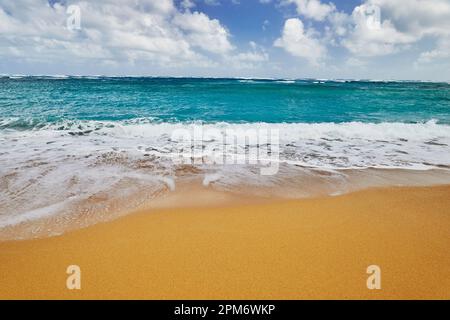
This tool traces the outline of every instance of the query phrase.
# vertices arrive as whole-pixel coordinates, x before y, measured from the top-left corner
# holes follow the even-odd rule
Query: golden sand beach
[[[60,236],[34,240],[0,242],[0,299],[119,299],[385,299],[450,299],[450,187],[428,187],[424,188],[388,188],[363,191],[341,196],[301,200],[253,203],[228,199],[214,205],[204,205],[209,202],[207,194],[184,206],[152,208],[133,213],[113,221],[66,233]],[[77,264],[81,269],[81,290],[67,290],[66,285],[66,267]],[[366,270],[369,265],[378,265],[381,269],[381,290],[369,290],[366,285],[367,275]],[[187,197],[194,200],[197,195],[192,194]]]

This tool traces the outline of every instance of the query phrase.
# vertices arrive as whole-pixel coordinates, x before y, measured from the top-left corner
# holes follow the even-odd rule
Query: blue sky
[[[203,1],[199,1],[196,7],[201,11],[206,13],[211,17],[219,20],[230,29],[231,33],[240,41],[248,42],[258,40],[262,41],[267,40],[274,40],[278,37],[283,26],[286,18],[297,17],[295,5],[280,6],[280,2],[272,1],[266,4],[261,4],[260,0],[241,0],[237,5],[231,0],[224,0],[218,1],[219,5],[208,5]],[[362,2],[358,0],[342,0],[340,1],[334,1],[338,9],[351,14],[354,8]],[[262,27],[266,20],[271,24],[263,32]]]
[[[0,0],[0,74],[54,74],[188,76],[293,78],[352,78],[429,80],[450,81],[450,0],[444,0],[186,0],[82,0]]]

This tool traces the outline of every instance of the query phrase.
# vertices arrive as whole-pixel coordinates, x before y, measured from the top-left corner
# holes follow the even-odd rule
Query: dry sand
[[[116,220],[51,238],[0,243],[0,298],[53,299],[92,299],[96,298],[157,299],[364,299],[398,298],[409,299],[450,299],[450,187],[390,188],[364,191],[342,196],[306,200],[245,204],[240,201],[232,205],[228,202],[215,206],[203,206],[193,201],[187,206],[143,210]],[[73,291],[66,289],[66,267],[73,264],[81,266],[82,289]],[[366,268],[373,264],[381,266],[382,290],[368,290]],[[191,199],[196,195],[186,195]]]

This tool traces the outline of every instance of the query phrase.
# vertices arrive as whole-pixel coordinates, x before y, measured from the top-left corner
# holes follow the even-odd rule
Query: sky
[[[114,75],[275,78],[363,79],[422,80],[450,81],[450,0],[172,0],[83,0],[0,0],[0,74],[93,75]]]

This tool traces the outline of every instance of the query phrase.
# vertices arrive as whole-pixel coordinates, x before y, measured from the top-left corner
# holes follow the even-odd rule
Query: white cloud
[[[433,61],[444,59],[450,59],[450,37],[446,37],[448,38],[441,39],[438,43],[436,48],[430,51],[423,52],[420,56],[417,62],[421,64],[435,62]]]
[[[265,49],[261,46],[252,41],[249,44],[251,50],[246,52],[242,52],[232,56],[228,59],[232,66],[237,69],[253,69],[259,67],[264,63],[269,62],[269,56]]]
[[[450,35],[450,1],[446,0],[398,0],[394,1],[382,0],[369,0],[366,2],[380,7],[383,19],[391,21],[399,31],[420,37],[426,35]]]
[[[203,53],[222,55],[234,49],[229,40],[230,35],[218,20],[210,19],[206,14],[195,12],[180,12],[175,6],[173,0],[124,0],[119,2],[111,0],[97,1],[92,0],[76,2],[69,1],[65,4],[56,3],[52,6],[45,0],[1,0],[0,5],[0,57],[53,62],[60,60],[70,60],[78,62],[88,59],[133,63],[140,60],[157,65],[208,65],[211,61]],[[66,26],[66,7],[71,4],[79,5],[81,12],[81,30],[71,31]],[[185,8],[190,8],[189,1],[184,1]]]
[[[354,54],[358,56],[378,56],[392,54],[407,49],[411,45],[426,37],[433,37],[439,40],[450,36],[450,1],[446,0],[398,0],[394,1],[382,0],[366,0],[363,4],[355,8],[352,15],[353,23],[348,32],[348,36],[342,41],[343,45]],[[373,24],[374,9],[378,8],[380,15],[379,25]]]
[[[183,0],[180,2],[180,6],[185,9],[191,9],[195,7],[196,5],[194,1],[192,0]]]
[[[104,64],[119,66],[111,72],[126,73],[130,70],[144,73],[171,74],[215,74],[241,69],[256,68],[269,73],[267,66],[283,65],[284,61],[271,61],[265,49],[256,45],[244,50],[241,45],[237,48],[231,43],[232,35],[220,21],[198,11],[195,5],[204,4],[205,0],[80,0],[52,0],[50,5],[47,0],[0,0],[0,62],[5,71],[16,69],[35,72],[50,70],[67,70],[71,72],[97,72],[97,66]],[[258,0],[259,4],[290,5],[289,9],[296,12],[296,18],[287,20],[280,35],[273,45],[283,49],[293,56],[306,59],[314,66],[321,65],[324,61],[363,67],[370,71],[373,66],[382,66],[385,60],[373,58],[401,52],[411,65],[416,60],[426,72],[450,60],[450,0],[364,0],[351,12],[346,13],[338,10],[332,0]],[[67,8],[71,3],[81,7],[81,30],[70,31],[66,26]],[[254,39],[263,43],[269,42],[268,19],[261,24],[261,36]],[[375,7],[380,9],[380,22],[375,24],[371,11]],[[342,56],[342,48],[347,49],[347,56]],[[227,0],[229,5],[240,1]],[[37,71],[33,71],[34,66],[41,66]],[[271,29],[275,24],[275,20],[270,23]],[[238,42],[243,39],[235,35]],[[108,68],[98,70],[109,72]],[[212,1],[216,3],[226,3],[221,1]]]
[[[295,4],[298,14],[314,20],[321,21],[325,20],[336,8],[333,3],[323,3],[319,0],[282,0],[281,4]]]
[[[350,57],[346,62],[346,66],[350,67],[361,68],[365,67],[367,64],[367,62],[354,57]]]
[[[311,64],[318,66],[324,58],[326,54],[326,48],[322,45],[318,39],[314,38],[312,31],[305,31],[304,26],[301,20],[296,18],[286,20],[282,34],[282,37],[276,40],[274,46],[282,48],[292,55],[298,57],[306,58]]]
[[[352,23],[352,17],[343,12],[334,11],[328,18],[330,25],[331,26],[327,26],[327,29],[332,33],[339,37],[343,37],[343,36],[347,35],[349,27]]]
[[[406,50],[421,40],[428,37],[436,40],[437,44],[436,49],[425,52],[420,56],[420,62],[445,57],[448,48],[444,43],[450,42],[450,0],[364,0],[362,4],[354,8],[351,15],[338,11],[332,2],[326,3],[316,0],[280,0],[280,5],[295,4],[298,15],[307,18],[323,22],[325,26],[322,41],[333,46],[342,46],[349,50],[355,57],[371,57],[388,55]],[[291,49],[287,50],[292,53],[300,50]]]
[[[224,54],[232,50],[233,47],[229,41],[229,32],[221,25],[219,21],[215,19],[211,19],[203,13],[195,12],[193,13],[187,12],[185,13],[176,15],[173,20],[173,24],[177,26],[187,33],[187,38],[192,45],[202,48],[202,49],[213,53]]]
[[[342,42],[345,47],[354,54],[358,56],[374,56],[387,55],[396,52],[407,45],[415,42],[416,38],[406,33],[399,32],[390,20],[385,20],[377,25],[373,24],[373,21],[365,15],[368,6],[364,4],[355,8],[352,15],[354,22],[354,26],[348,37]]]

